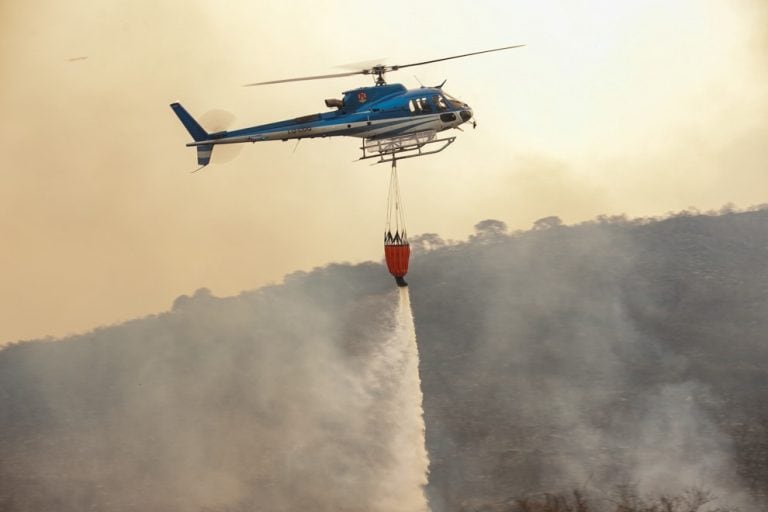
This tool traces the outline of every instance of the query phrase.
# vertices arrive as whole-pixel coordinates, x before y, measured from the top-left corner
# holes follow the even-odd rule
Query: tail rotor
[[[236,118],[234,114],[226,110],[219,109],[215,109],[207,112],[201,116],[201,121],[204,126],[210,127],[212,133],[217,133],[224,132],[235,124]],[[216,151],[216,157],[213,161],[214,164],[221,164],[230,162],[239,155],[243,147],[241,144],[220,144]]]

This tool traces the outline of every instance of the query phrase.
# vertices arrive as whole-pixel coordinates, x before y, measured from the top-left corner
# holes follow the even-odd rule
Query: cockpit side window
[[[433,102],[436,106],[439,113],[440,112],[447,110],[447,105],[444,97],[440,95],[437,95],[433,96]]]

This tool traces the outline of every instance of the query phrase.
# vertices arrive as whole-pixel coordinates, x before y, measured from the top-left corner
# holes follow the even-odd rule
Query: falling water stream
[[[399,299],[394,330],[381,348],[381,359],[386,362],[387,370],[397,389],[399,400],[396,416],[390,419],[394,424],[391,452],[393,458],[389,477],[383,482],[380,495],[385,503],[380,503],[382,510],[396,510],[404,512],[429,512],[429,507],[424,492],[428,479],[429,460],[425,444],[425,428],[423,415],[421,383],[419,373],[419,357],[408,287],[398,287]]]

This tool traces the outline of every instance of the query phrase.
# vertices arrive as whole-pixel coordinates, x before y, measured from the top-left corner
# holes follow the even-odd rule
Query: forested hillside
[[[629,483],[641,494],[679,493],[693,486],[709,489],[721,505],[761,511],[768,500],[768,210],[716,215],[682,214],[663,220],[603,219],[567,228],[555,218],[542,219],[528,232],[508,233],[502,221],[484,220],[467,242],[445,242],[432,233],[413,240],[414,256],[408,278],[419,347],[427,448],[431,462],[427,495],[434,511],[514,510],[521,498],[580,489],[602,497]],[[398,384],[398,365],[384,361],[381,349],[393,330],[396,295],[391,278],[381,264],[335,265],[286,277],[286,283],[222,299],[204,290],[178,298],[168,312],[64,339],[17,342],[0,349],[0,511],[177,510],[191,511],[392,510],[399,486],[403,402],[420,398],[404,395]]]
[[[500,223],[485,222],[472,242],[435,251],[415,261],[412,292],[420,348],[428,449],[432,458],[429,494],[438,509],[452,510],[478,503],[502,503],[512,496],[565,491],[574,486],[603,489],[632,483],[649,492],[701,486],[720,496],[746,494],[767,499],[768,483],[768,211],[713,216],[681,215],[661,221],[604,220],[574,227],[561,227],[556,219],[544,219],[535,230],[509,237]]]

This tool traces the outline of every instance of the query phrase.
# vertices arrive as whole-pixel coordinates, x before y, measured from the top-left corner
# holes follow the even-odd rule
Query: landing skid
[[[434,154],[442,151],[455,141],[455,137],[436,138],[436,131],[425,131],[400,136],[378,139],[364,139],[361,148],[363,156],[358,160],[378,158],[376,163],[393,162],[397,160]],[[427,151],[422,151],[425,147],[433,144],[440,144],[438,148]]]

